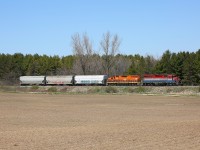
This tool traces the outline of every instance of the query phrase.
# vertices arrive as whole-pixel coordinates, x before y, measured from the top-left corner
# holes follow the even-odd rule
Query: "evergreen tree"
[[[161,60],[157,63],[156,68],[156,72],[159,73],[163,73],[170,74],[172,72],[171,63],[170,64],[171,58],[171,53],[168,49],[167,52],[166,50],[162,56]]]

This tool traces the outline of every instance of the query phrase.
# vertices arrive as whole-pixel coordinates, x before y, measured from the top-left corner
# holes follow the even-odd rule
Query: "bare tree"
[[[127,70],[128,70],[131,64],[131,60],[127,57],[123,55],[118,54],[118,55],[115,56],[116,60],[115,61],[115,66],[113,72],[115,75],[123,75],[127,74]]]
[[[117,53],[119,49],[120,43],[120,42],[119,38],[117,34],[113,36],[109,33],[111,32],[107,32],[107,33],[103,35],[103,38],[101,42],[100,43],[101,47],[103,51],[103,53],[102,60],[103,58],[102,64],[104,71],[107,75],[110,75],[111,73],[112,68],[114,68],[115,60],[115,56]]]
[[[73,52],[76,57],[76,59],[74,65],[74,72],[80,74],[85,74],[83,75],[90,74],[90,67],[92,62],[91,60],[93,53],[92,43],[91,43],[87,34],[83,34],[81,38],[79,34],[76,34],[72,36],[72,40]]]

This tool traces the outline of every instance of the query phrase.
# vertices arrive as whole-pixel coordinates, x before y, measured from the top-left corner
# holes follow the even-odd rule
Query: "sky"
[[[119,53],[129,55],[139,54],[144,56],[149,55],[156,57],[160,57],[167,50],[177,53],[183,51],[196,52],[200,47],[200,0],[0,0],[0,53],[12,54],[17,53],[27,54],[52,55],[66,56],[73,54],[71,37],[77,33],[82,34],[87,33],[96,52],[100,50],[100,42],[106,32],[110,32],[113,35],[117,34],[120,38],[121,44],[119,49]]]

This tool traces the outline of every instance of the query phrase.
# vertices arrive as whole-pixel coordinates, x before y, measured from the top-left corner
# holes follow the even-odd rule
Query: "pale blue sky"
[[[173,52],[186,51],[194,52],[200,49],[200,0],[0,0],[0,53],[7,53],[12,54],[18,52],[25,54],[40,54],[65,56],[72,54],[71,37],[73,34],[78,33],[82,34],[86,32],[91,39],[96,50],[99,50],[99,42],[102,38],[103,33],[109,31],[113,34],[118,34],[122,42],[120,48],[120,53],[125,54],[136,54],[145,55],[149,54],[157,57],[161,56],[164,51],[168,49]]]

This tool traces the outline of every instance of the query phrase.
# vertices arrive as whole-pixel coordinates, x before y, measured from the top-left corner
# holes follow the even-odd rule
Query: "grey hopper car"
[[[46,85],[73,85],[73,76],[46,76]]]

